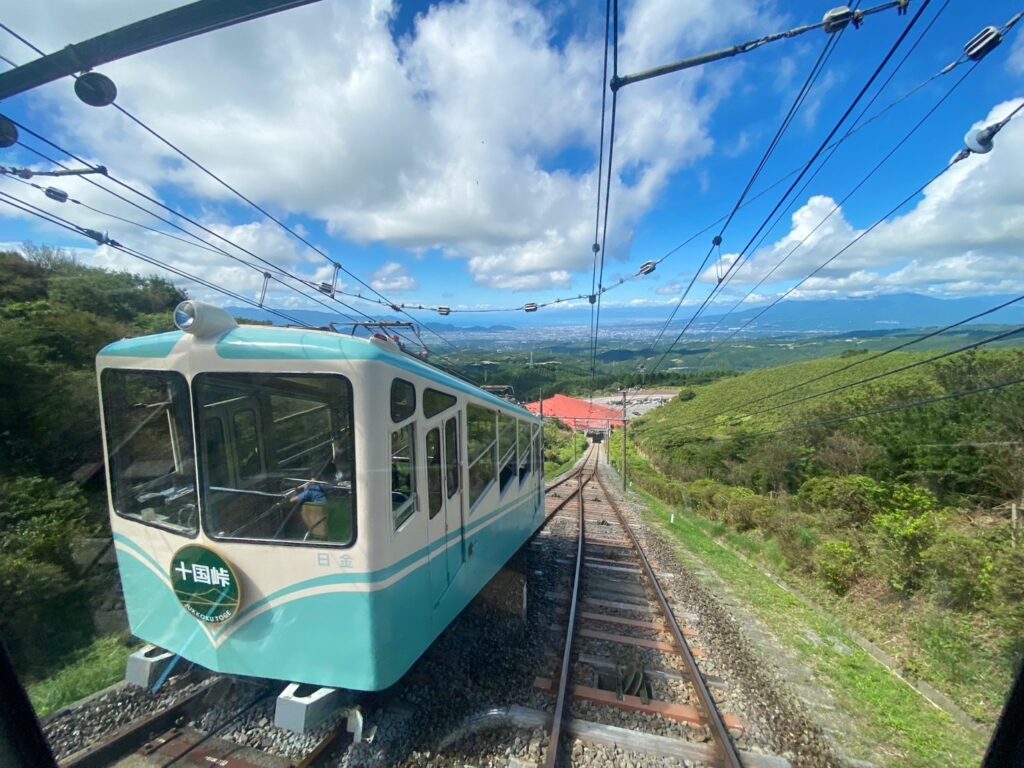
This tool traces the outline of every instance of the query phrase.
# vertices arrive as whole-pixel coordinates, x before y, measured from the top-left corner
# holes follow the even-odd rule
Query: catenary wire
[[[601,90],[602,94],[599,145],[599,163],[597,173],[595,177],[596,182],[595,187],[596,191],[594,237],[592,247],[592,280],[590,296],[594,296],[596,289],[598,251],[600,247],[598,241],[600,224],[601,204],[601,181],[603,177],[603,170],[608,82],[608,67],[610,40],[611,16],[611,0],[606,0],[605,19],[605,33]],[[590,336],[594,337],[595,307],[591,301],[590,326]]]
[[[183,150],[121,105],[113,102],[112,106],[119,112],[186,160],[198,169],[224,187],[293,237],[321,256],[338,269],[371,291],[381,299],[380,303],[384,303],[415,322],[414,318],[372,286],[286,224]],[[46,55],[42,50],[6,25],[0,23],[0,27],[41,56]],[[423,326],[432,334],[457,351],[461,351],[460,347],[432,328],[428,323]]]
[[[258,255],[183,213],[172,208],[161,201],[108,173],[103,173],[105,177],[119,186],[139,196],[173,215],[177,216],[213,237],[239,250],[276,271],[283,272],[278,265]],[[65,155],[90,168],[97,168],[72,152],[11,118],[8,118],[21,130]],[[87,176],[82,176],[86,182],[170,224],[181,231],[195,237],[193,233],[155,214]],[[347,304],[334,296],[331,300],[370,321],[376,321],[373,317],[362,311]],[[67,166],[47,156],[34,148],[19,141],[20,145],[59,167],[67,168]],[[311,288],[310,281],[294,275],[288,275],[293,279]],[[420,343],[398,332],[397,335],[413,345]],[[292,287],[300,295],[310,298],[307,294]],[[238,258],[224,252],[230,258]]]
[[[1024,383],[1024,377],[1021,377],[997,383],[908,402],[900,403],[851,414],[806,422],[777,429],[741,434],[744,439],[769,436],[835,424],[876,415],[891,413],[941,402],[985,393]],[[711,438],[697,438],[686,442],[723,442],[735,439],[732,437],[715,437]]]
[[[266,304],[262,303],[167,263],[72,222],[51,212],[33,205],[21,199],[0,191],[0,202],[79,235],[165,270],[182,278],[279,317],[296,326],[314,329],[309,323]],[[467,376],[446,366],[437,366],[464,379],[471,380]],[[307,298],[330,309],[329,305],[324,304],[315,297],[301,294]],[[292,288],[279,279],[276,281],[287,288]]]
[[[609,136],[607,174],[604,201],[603,225],[601,234],[600,259],[597,300],[592,332],[591,349],[591,371],[589,396],[592,400],[596,371],[598,339],[599,335],[603,277],[606,253],[609,218],[610,195],[613,170],[613,158],[617,109],[617,90],[612,90],[611,111],[609,123]],[[613,79],[618,78],[618,0],[612,0],[612,59]],[[607,86],[603,82],[602,91]]]
[[[255,307],[259,306],[258,302],[250,298],[149,256],[114,241],[107,241],[102,244],[164,269],[185,279]],[[96,241],[92,233],[87,229],[49,212],[38,208],[4,192],[0,192],[0,202],[78,235]],[[307,323],[275,308],[263,306],[261,308],[293,324],[303,327],[310,327]]]
[[[716,293],[721,281],[741,263],[746,252],[784,203],[821,154],[877,78],[901,45],[929,5],[932,0],[925,0],[921,6],[878,65],[852,102],[808,161],[780,199],[727,269],[725,274],[712,289],[652,369],[652,374],[662,364],[675,346],[704,310]]]
[[[712,421],[728,413],[739,412],[746,408],[821,381],[856,367],[903,350],[943,334],[1018,303],[1024,300],[1024,294],[1011,299],[933,331],[913,338],[892,348],[859,358],[843,366],[729,408],[722,410],[696,421],[686,422],[679,426],[698,426]]]
[[[948,6],[951,0],[946,0],[932,17],[913,43],[866,104],[842,137],[827,149],[828,153],[793,195],[785,208],[776,215],[772,224],[764,231],[750,252],[755,253],[761,248],[765,241],[783,220],[787,218],[806,190],[828,164],[846,140],[861,127],[861,121],[913,53]],[[718,317],[710,332],[721,325],[755,290],[799,248],[800,243],[789,253],[753,288],[722,315]],[[743,269],[751,263],[749,259],[724,280],[719,290],[720,295]],[[836,212],[834,208],[819,224],[814,231]],[[924,82],[921,87],[929,83],[940,75],[936,74]],[[955,90],[964,78],[962,77],[949,91]]]
[[[972,66],[890,150],[844,197],[834,204],[830,211],[799,241],[742,297],[723,315],[719,317],[709,333],[714,331],[733,311],[741,305],[782,266],[836,213],[841,210],[843,205],[871,179],[881,168],[922,126],[937,110],[974,69]],[[712,342],[711,346],[698,362],[700,364],[726,343],[752,324],[754,319],[731,331],[725,338]],[[780,302],[773,302],[766,310],[774,306]],[[757,318],[764,314],[759,312]]]
[[[754,322],[779,303],[785,299],[807,281],[831,263],[866,235],[875,229],[889,217],[913,199],[932,183],[958,163],[965,159],[971,154],[969,150],[962,150],[952,161],[938,172],[932,178],[876,221],[867,229],[857,235],[853,240],[827,259],[799,281],[751,317],[737,332],[741,331]],[[1018,107],[1011,111],[1006,117],[989,127],[997,132],[1012,120],[1019,113],[1024,109],[1024,101]]]
[[[656,349],[697,280],[704,270],[712,254],[721,242],[722,236],[739,210],[743,207],[747,196],[774,152],[793,119],[805,100],[828,58],[838,42],[839,36],[834,35],[829,37],[787,112],[784,118],[747,183],[741,192],[729,213],[725,215],[723,224],[704,257],[661,328],[651,346],[652,350]]]

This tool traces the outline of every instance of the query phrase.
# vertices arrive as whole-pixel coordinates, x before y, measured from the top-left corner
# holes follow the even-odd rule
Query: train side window
[[[183,375],[172,371],[140,371],[104,369],[100,378],[107,446],[106,450],[114,511],[120,516],[177,533],[193,536],[198,532],[198,516],[196,503],[194,447],[188,385]]]
[[[531,454],[530,445],[530,423],[519,421],[517,424],[517,448],[519,464],[518,473],[520,483],[524,482],[531,469],[530,458]]]
[[[467,407],[467,436],[469,471],[469,498],[471,507],[481,498],[496,478],[496,454],[497,444],[495,412],[469,403]]]
[[[456,417],[450,417],[445,424],[445,440],[447,495],[450,500],[458,492],[460,485],[461,470],[459,462],[458,421]]]
[[[441,413],[456,404],[456,398],[452,395],[429,388],[426,388],[423,394],[423,409],[425,418],[430,418]]]
[[[409,423],[391,433],[391,467],[393,527],[396,531],[414,514],[416,505],[415,436],[415,423]]]
[[[261,463],[256,414],[251,408],[235,412],[233,417],[234,439],[238,464],[239,479],[246,479],[258,476],[261,472]]]
[[[516,419],[503,413],[499,413],[499,433],[498,446],[500,459],[499,484],[502,494],[512,479],[516,476],[517,465],[516,458]]]
[[[433,519],[441,511],[443,504],[442,471],[441,435],[439,426],[428,431],[426,439],[427,498],[429,519]]]
[[[414,385],[407,381],[397,378],[392,381],[390,401],[391,418],[394,423],[399,423],[414,415],[416,408],[416,394]]]

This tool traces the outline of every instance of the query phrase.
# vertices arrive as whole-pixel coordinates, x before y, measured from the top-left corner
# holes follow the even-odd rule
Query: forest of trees
[[[88,603],[105,585],[84,577],[70,556],[72,542],[87,535],[103,535],[106,530],[106,505],[102,482],[76,483],[71,477],[99,477],[88,470],[102,460],[95,375],[95,355],[104,345],[124,337],[173,329],[171,311],[186,295],[166,280],[86,267],[58,250],[28,246],[27,255],[0,251],[0,474],[0,633],[24,675],[40,676],[61,663],[71,652],[94,638]]]

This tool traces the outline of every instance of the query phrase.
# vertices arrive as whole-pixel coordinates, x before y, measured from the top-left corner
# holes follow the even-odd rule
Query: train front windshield
[[[164,371],[131,371],[106,369],[101,380],[107,425],[107,441],[115,510],[118,514],[179,533],[195,536],[199,525],[213,539],[347,545],[355,538],[354,456],[351,385],[340,375],[240,373],[201,373],[193,379],[192,396],[197,434],[193,442],[188,387],[180,373]],[[198,454],[201,515],[197,514],[194,457]]]
[[[117,514],[179,533],[195,535],[198,529],[195,487],[194,445],[187,382],[181,374],[171,371],[135,371],[108,369],[102,372],[101,382],[113,505]]]

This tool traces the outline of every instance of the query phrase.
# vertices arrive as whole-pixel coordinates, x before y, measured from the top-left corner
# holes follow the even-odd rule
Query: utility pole
[[[626,453],[627,449],[626,420],[627,415],[626,411],[627,403],[627,391],[623,389],[623,394],[622,413],[623,417],[622,430],[622,488],[624,493],[626,489],[627,459]]]

